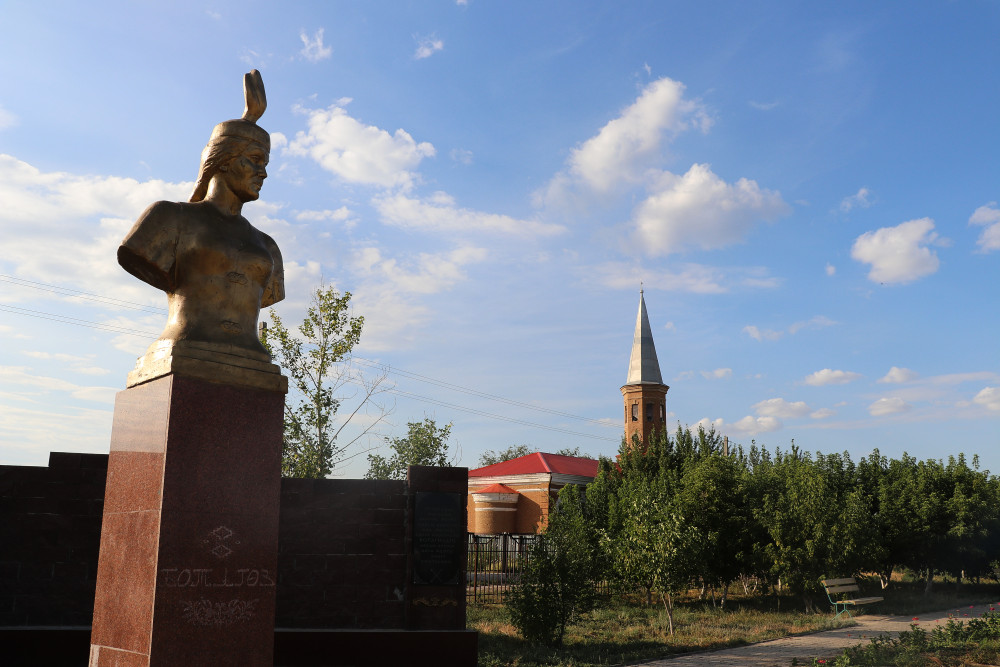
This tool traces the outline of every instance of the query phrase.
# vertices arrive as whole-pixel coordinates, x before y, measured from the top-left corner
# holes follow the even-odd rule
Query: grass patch
[[[531,645],[520,637],[500,604],[469,604],[468,627],[479,631],[479,667],[583,667],[627,664],[682,653],[725,648],[855,624],[844,616],[835,623],[823,593],[815,597],[818,613],[804,614],[801,598],[791,596],[759,595],[744,596],[731,590],[726,610],[716,609],[710,602],[697,600],[693,595],[678,602],[675,612],[675,636],[669,636],[667,617],[662,607],[642,605],[642,600],[613,597],[569,627],[562,648]],[[961,583],[950,580],[936,580],[931,596],[923,596],[923,582],[899,577],[883,592],[876,579],[859,581],[865,595],[884,595],[885,602],[858,610],[861,614],[912,615],[1000,600],[1000,585]],[[1000,664],[1000,638],[971,644],[940,645],[922,654],[912,647],[891,657],[873,652],[869,660],[860,653],[870,644],[861,644],[852,661],[828,664],[855,665],[898,665],[902,666]]]
[[[661,607],[641,605],[635,601],[618,599],[584,615],[579,622],[568,627],[563,647],[559,648],[532,645],[521,638],[510,623],[501,605],[469,605],[468,610],[468,626],[479,631],[479,667],[532,667],[536,666],[577,667],[616,665],[673,654],[737,646],[791,635],[851,625],[851,621],[843,620],[833,621],[830,614],[804,614],[798,611],[780,611],[758,608],[763,601],[753,600],[753,604],[730,603],[732,607],[724,611],[713,608],[710,603],[689,601],[679,604],[674,612],[675,635],[669,636],[667,615]]]

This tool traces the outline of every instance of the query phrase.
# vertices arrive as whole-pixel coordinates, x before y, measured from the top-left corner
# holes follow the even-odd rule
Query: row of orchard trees
[[[812,610],[820,578],[876,573],[886,587],[893,571],[906,568],[925,577],[928,590],[936,572],[963,577],[994,576],[994,562],[1000,558],[1000,479],[960,456],[943,461],[886,458],[877,451],[855,463],[848,454],[807,454],[796,447],[772,453],[756,447],[723,454],[721,437],[712,431],[695,433],[679,428],[674,436],[658,434],[644,447],[624,445],[616,460],[602,460],[598,477],[583,491],[567,486],[549,525],[549,545],[586,543],[591,570],[588,576],[645,591],[648,600],[660,597],[671,621],[674,596],[696,584],[725,591],[732,582],[752,579],[787,588],[801,597],[807,611]]]

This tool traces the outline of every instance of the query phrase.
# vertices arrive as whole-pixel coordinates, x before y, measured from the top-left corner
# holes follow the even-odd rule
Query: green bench
[[[862,605],[876,603],[884,600],[884,597],[858,597],[850,599],[843,599],[849,593],[858,593],[860,590],[854,577],[849,578],[827,579],[821,581],[829,600],[836,613],[834,619],[838,618],[842,614],[846,613],[851,618],[850,609]]]

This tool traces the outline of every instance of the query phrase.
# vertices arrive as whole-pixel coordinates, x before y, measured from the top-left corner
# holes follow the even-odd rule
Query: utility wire
[[[500,415],[393,388],[386,391],[408,398],[507,422],[575,436],[607,441],[618,441],[614,438],[583,433]],[[119,333],[149,338],[158,335],[157,333],[126,328],[115,325],[96,322],[4,304],[0,304],[1,311],[115,333]],[[473,390],[398,369],[391,369],[392,372],[454,390],[468,389],[471,394],[517,406],[574,418],[604,426],[611,426],[605,422],[554,411]],[[361,360],[367,367],[382,368],[388,371],[390,367],[370,360],[352,357],[353,360]]]
[[[360,365],[387,373],[430,384],[444,388],[517,407],[576,420],[607,428],[619,428],[605,421],[572,414],[507,398],[420,374],[362,357],[351,356]],[[161,314],[166,311],[144,305],[44,283],[22,279],[4,274],[0,274],[0,281],[6,282],[63,295],[70,296],[115,306]],[[58,315],[9,306],[5,307],[0,303],[0,310],[5,310],[38,317],[118,333],[137,335],[159,335],[147,332],[131,331],[116,326],[84,321]]]

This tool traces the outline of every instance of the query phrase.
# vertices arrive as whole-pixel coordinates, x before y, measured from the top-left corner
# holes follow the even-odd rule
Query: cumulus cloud
[[[149,302],[152,293],[146,286],[131,278],[107,257],[114,257],[119,243],[138,215],[152,202],[159,200],[187,200],[194,183],[169,183],[157,180],[141,182],[133,179],[105,176],[82,176],[61,172],[44,172],[11,156],[0,154],[0,233],[8,273],[43,282],[78,286],[85,285],[88,292],[115,294],[117,298],[135,302]]]
[[[552,236],[564,233],[565,228],[559,225],[520,219],[458,207],[453,197],[443,192],[437,192],[427,198],[414,198],[401,193],[378,196],[372,202],[383,222],[396,227],[429,231],[464,234],[480,232],[498,233],[525,237]]]
[[[701,371],[701,375],[706,379],[712,380],[717,379],[726,379],[732,376],[732,368],[719,368],[711,371]]]
[[[1000,388],[988,386],[979,391],[973,399],[974,403],[981,405],[992,411],[1000,411]]]
[[[827,368],[815,372],[809,375],[803,380],[804,384],[812,386],[821,386],[846,384],[862,377],[859,373],[840,370],[834,370]]]
[[[827,408],[822,408],[812,412],[809,416],[813,419],[823,419],[828,418],[836,414],[834,410]]]
[[[825,272],[827,276],[834,276],[836,273],[836,268],[834,265],[827,263],[825,268]]]
[[[726,426],[727,430],[732,431],[739,434],[751,436],[756,434],[776,431],[782,428],[783,424],[777,417],[769,416],[755,417],[749,415],[733,423]]]
[[[877,417],[901,413],[910,410],[912,406],[907,403],[900,397],[882,397],[868,406],[869,415]]]
[[[567,168],[555,176],[545,189],[537,195],[541,203],[561,205],[580,191],[605,194],[623,185],[640,183],[646,176],[647,171],[657,166],[663,158],[664,145],[679,133],[690,128],[699,128],[705,132],[712,123],[700,102],[683,99],[684,85],[665,77],[648,84],[635,101],[600,129],[598,133],[573,150],[567,162]]]
[[[413,57],[416,59],[425,59],[437,52],[443,50],[444,46],[444,41],[433,35],[428,36],[414,37],[417,42],[417,47]]]
[[[928,246],[938,241],[938,236],[934,231],[934,221],[928,217],[905,222],[893,227],[882,228],[863,234],[856,239],[851,251],[852,258],[860,262],[872,265],[868,275],[869,280],[879,283],[907,283],[936,272],[940,263],[936,254]]]
[[[706,418],[702,418],[694,424],[690,426],[688,430],[696,436],[700,428],[701,429],[708,432],[713,429],[717,432],[721,431],[724,425],[723,421],[721,418],[713,420]]]
[[[789,418],[796,418],[803,417],[811,413],[811,408],[803,401],[791,402],[786,401],[782,398],[773,398],[759,402],[752,406],[757,415],[762,417]]]
[[[332,53],[332,47],[323,44],[324,29],[320,28],[314,34],[311,39],[304,30],[300,31],[300,38],[303,44],[300,54],[304,59],[314,63],[331,57]]]
[[[633,219],[637,235],[647,252],[654,255],[663,255],[682,251],[690,248],[715,249],[741,242],[759,220],[771,221],[787,213],[790,209],[778,193],[760,188],[755,181],[741,177],[735,184],[726,183],[711,171],[708,165],[695,164],[682,177],[664,172],[652,189],[654,193],[636,207]]]
[[[572,152],[569,160],[570,172],[590,188],[602,193],[625,181],[635,180],[648,168],[660,158],[663,143],[680,132],[695,126],[707,131],[711,123],[701,103],[683,99],[684,85],[669,78],[662,78],[648,84],[638,98],[616,118],[608,122],[598,133]]]
[[[977,241],[981,253],[1000,250],[1000,211],[997,207],[997,202],[990,202],[976,209],[969,219],[969,224],[983,226],[984,230]],[[0,128],[2,128],[2,117],[0,117]]]
[[[857,193],[845,198],[841,201],[840,208],[843,212],[848,212],[855,208],[869,208],[872,204],[871,193],[868,188],[862,186]]]
[[[413,171],[425,157],[435,156],[434,146],[427,142],[416,142],[404,129],[398,129],[392,134],[378,127],[364,124],[349,115],[344,107],[351,100],[343,99],[325,109],[299,109],[307,118],[308,131],[298,131],[286,150],[287,155],[310,157],[323,168],[347,182],[388,188],[397,187],[409,189],[417,176]]]
[[[894,384],[910,382],[918,378],[920,376],[915,372],[906,368],[902,368],[893,366],[884,377],[881,378],[876,382],[881,383],[894,383]]]

